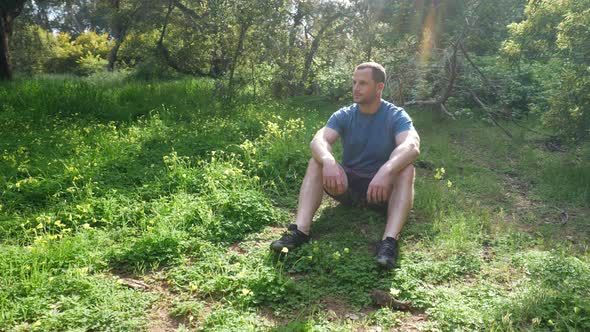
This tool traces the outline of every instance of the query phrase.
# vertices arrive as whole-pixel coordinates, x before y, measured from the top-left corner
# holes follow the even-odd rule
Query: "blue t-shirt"
[[[326,126],[337,131],[342,140],[343,152],[342,165],[352,170],[360,176],[373,177],[379,169],[389,158],[396,145],[395,138],[397,134],[414,128],[412,122],[408,114],[401,108],[382,99],[380,109],[375,114],[365,114],[361,112],[357,104],[341,108],[330,117]]]

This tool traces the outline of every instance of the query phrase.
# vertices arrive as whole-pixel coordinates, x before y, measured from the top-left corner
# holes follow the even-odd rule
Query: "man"
[[[312,155],[300,191],[296,223],[289,226],[288,231],[282,238],[271,243],[271,248],[279,253],[284,248],[293,249],[308,241],[313,216],[320,205],[324,191],[343,204],[352,205],[365,204],[372,207],[387,208],[387,224],[377,252],[376,262],[383,267],[392,268],[398,255],[398,243],[399,235],[413,204],[415,171],[412,163],[419,154],[420,139],[408,114],[401,108],[381,99],[386,76],[385,69],[379,64],[372,62],[357,65],[353,77],[353,105],[340,109],[331,116],[326,126],[317,132],[310,144]],[[331,147],[338,138],[342,138],[343,152],[342,164],[337,163],[332,153]]]

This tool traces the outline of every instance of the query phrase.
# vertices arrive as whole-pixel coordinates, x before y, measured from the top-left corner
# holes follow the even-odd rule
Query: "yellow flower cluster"
[[[446,172],[445,168],[441,167],[436,169],[436,173],[433,177],[437,180],[443,180]],[[447,180],[446,184],[448,188],[451,188],[453,184],[452,181],[448,180]]]
[[[17,181],[14,185],[14,187],[18,189],[16,190],[20,190],[20,188],[27,184],[33,184],[38,182],[39,181],[32,177],[30,177]]]
[[[436,171],[436,175],[435,173],[434,178],[438,180],[442,180],[444,177],[446,171],[445,168],[437,168]]]

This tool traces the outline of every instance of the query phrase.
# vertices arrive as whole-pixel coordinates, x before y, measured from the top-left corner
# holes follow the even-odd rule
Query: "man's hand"
[[[388,199],[391,193],[392,185],[392,181],[391,176],[383,166],[376,174],[373,178],[369,185],[367,193],[367,202],[374,204],[383,202],[387,202]]]
[[[345,181],[344,177],[345,175],[341,168],[335,160],[324,159],[323,162],[322,174],[323,176],[323,185],[326,189],[332,193],[343,193],[345,189]]]

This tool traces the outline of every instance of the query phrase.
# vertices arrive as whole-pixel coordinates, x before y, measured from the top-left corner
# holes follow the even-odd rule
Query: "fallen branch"
[[[148,291],[151,287],[149,285],[142,281],[129,278],[121,278],[117,280],[118,282],[119,283],[133,289]]]
[[[454,120],[456,120],[456,119],[453,114],[448,111],[445,106],[444,103],[440,103],[439,107],[441,111],[450,117]]]

